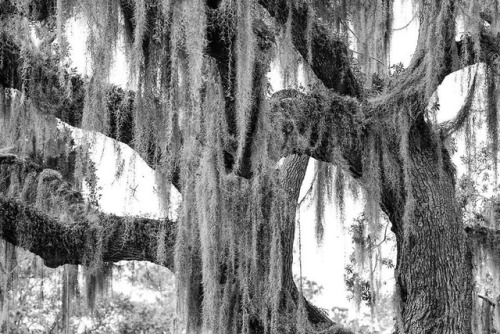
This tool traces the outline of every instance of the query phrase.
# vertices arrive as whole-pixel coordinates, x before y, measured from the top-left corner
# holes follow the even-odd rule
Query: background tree
[[[376,231],[381,209],[388,217],[397,242],[396,284],[397,288],[396,327],[397,333],[471,333],[473,301],[472,252],[455,192],[455,171],[445,144],[447,139],[471,120],[471,97],[477,88],[477,72],[471,71],[468,99],[455,120],[437,125],[435,108],[427,108],[433,92],[449,73],[480,61],[485,64],[488,133],[495,162],[498,143],[497,90],[497,1],[413,0],[420,27],[418,41],[411,65],[396,77],[387,77],[393,1],[210,0],[158,1],[135,0],[57,1],[4,0],[0,3],[1,41],[0,104],[2,153],[0,157],[0,222],[3,240],[41,255],[46,265],[85,264],[90,288],[100,290],[107,262],[132,259],[153,261],[176,271],[178,306],[188,332],[242,333],[344,332],[302,297],[291,272],[297,198],[309,157],[338,166],[337,173],[323,173],[321,185],[334,181],[338,199],[343,197],[347,177],[353,177],[364,192],[368,230]],[[105,134],[134,147],[157,172],[159,188],[164,198],[164,210],[168,213],[170,183],[183,195],[178,217],[159,220],[107,215],[83,199],[78,190],[84,179],[92,189],[92,167],[87,158],[93,139],[75,143],[65,127],[58,127],[55,116],[71,125]],[[68,17],[82,16],[87,25],[92,76],[83,79],[71,74],[64,65],[68,47],[64,31]],[[305,92],[289,89],[268,96],[266,76],[277,43],[283,69],[295,69],[297,52],[315,88]],[[124,35],[132,93],[121,93],[120,98],[110,97],[109,73],[117,40]],[[349,35],[356,37],[357,60],[349,52]],[[462,20],[467,31],[457,42],[457,20]],[[469,229],[471,236],[490,236],[490,230]],[[33,30],[42,41],[37,44],[31,40]]]

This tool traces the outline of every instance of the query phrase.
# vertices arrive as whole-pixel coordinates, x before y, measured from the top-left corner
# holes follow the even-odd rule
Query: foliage
[[[62,268],[56,270],[43,267],[39,258],[27,254],[21,256],[16,273],[18,277],[12,289],[8,304],[9,314],[8,323],[9,333],[17,334],[36,333],[119,333],[123,334],[132,333],[172,333],[172,325],[175,315],[173,276],[165,269],[161,269],[152,264],[131,262],[117,267],[114,273],[113,285],[124,285],[125,289],[113,291],[99,299],[92,315],[85,305],[85,301],[81,293],[82,288],[81,284],[71,302],[68,328],[64,325],[61,305],[64,294],[64,286],[62,280]],[[126,291],[130,285],[136,290],[135,297],[131,296],[131,291]]]
[[[394,254],[393,237],[387,234],[387,225],[383,236],[381,233],[383,224],[377,230],[370,232],[366,230],[367,219],[361,214],[350,227],[354,247],[354,251],[349,257],[350,263],[346,265],[345,270],[344,280],[348,293],[348,298],[354,302],[358,317],[349,317],[341,312],[333,312],[335,316],[339,316],[342,322],[352,328],[357,329],[361,332],[372,333],[375,327],[390,328],[393,324],[392,306],[393,294],[393,289],[383,289],[388,284],[387,273],[395,268],[392,257]],[[365,315],[366,307],[371,311]]]
[[[490,157],[491,153],[485,145],[474,152],[474,157],[463,156],[461,159],[465,164],[471,163],[469,159],[474,159],[473,163],[474,167],[462,175],[458,181],[458,191],[457,195],[460,203],[463,208],[463,214],[466,222],[473,224],[479,222],[488,222],[495,223],[490,219],[492,218],[491,211],[496,201],[495,195],[498,190],[498,185],[495,187],[494,178],[494,167]],[[487,194],[492,194],[491,198]]]
[[[356,294],[361,294],[361,300],[366,303],[366,305],[371,306],[372,297],[370,291],[370,282],[367,280],[362,280],[359,273],[355,272],[352,264],[350,264],[345,267],[346,274],[345,272],[345,284],[347,289],[350,293],[349,299],[354,299]]]
[[[312,301],[317,296],[321,294],[323,290],[323,286],[322,285],[318,285],[318,283],[305,277],[300,278],[298,275],[294,275],[294,280],[298,285],[300,281],[301,283],[302,281],[302,291],[303,295],[308,301]]]

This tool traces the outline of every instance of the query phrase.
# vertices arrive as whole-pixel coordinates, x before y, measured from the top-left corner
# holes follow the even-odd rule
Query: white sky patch
[[[393,12],[394,14],[393,29],[395,29],[392,34],[390,57],[390,66],[401,62],[405,68],[408,67],[414,52],[416,48],[418,35],[418,17],[416,17],[410,1],[402,0],[396,0],[394,3]]]
[[[458,113],[464,104],[473,79],[477,72],[476,85],[476,89],[474,99],[473,108],[478,109],[484,108],[482,95],[484,88],[484,65],[480,64],[476,64],[452,73],[446,77],[436,91],[439,105],[439,110],[437,113],[437,122],[441,123],[452,120],[456,117]],[[434,99],[437,98],[435,94]]]
[[[83,130],[65,125],[71,129],[77,145],[91,143],[90,157],[97,167],[96,176],[98,180],[97,191],[102,212],[125,216],[137,216],[153,218],[160,218],[165,217],[166,213],[162,211],[162,206],[156,181],[155,171],[132,149],[127,145],[98,133]],[[175,210],[176,205],[179,195],[176,189],[172,186],[172,210]],[[89,194],[90,190],[84,183],[84,193]]]
[[[345,288],[344,277],[346,262],[346,249],[350,249],[351,240],[347,236],[347,232],[337,218],[336,210],[334,205],[325,205],[325,220],[323,240],[322,246],[318,245],[315,234],[315,219],[314,206],[306,199],[298,211],[297,216],[300,221],[300,230],[297,223],[295,243],[294,266],[294,272],[299,275],[299,231],[301,238],[301,257],[302,275],[324,287],[323,291],[314,301],[317,306],[329,310],[334,306],[348,308],[351,304],[347,299],[347,292]],[[346,225],[361,213],[363,207],[355,204],[350,196],[346,200]],[[299,201],[304,197],[314,178],[314,160],[310,160],[302,186]]]
[[[92,68],[89,57],[87,55],[87,44],[88,34],[86,30],[86,24],[81,19],[75,18],[77,19],[71,18],[66,25],[66,32],[68,37],[69,46],[69,50],[72,66],[77,68],[78,72],[84,74],[91,75],[91,68]],[[123,35],[122,34],[117,44],[117,48],[115,51],[114,63],[111,70],[109,79],[111,83],[122,87],[126,87],[128,80],[128,67],[124,52],[125,48]]]

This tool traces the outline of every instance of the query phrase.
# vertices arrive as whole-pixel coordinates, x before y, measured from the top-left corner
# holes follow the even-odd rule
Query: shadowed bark
[[[500,230],[480,225],[476,224],[478,225],[466,226],[465,230],[468,236],[472,240],[477,243],[493,250],[500,254]]]
[[[156,220],[143,218],[121,217],[113,215],[97,214],[88,219],[80,218],[78,222],[70,222],[55,218],[14,199],[0,198],[0,237],[12,244],[25,249],[39,256],[43,259],[46,266],[53,268],[66,264],[89,264],[93,259],[94,251],[102,245],[102,262],[115,262],[127,260],[149,261],[173,269],[173,252],[175,240],[175,222],[168,220]],[[158,235],[160,235],[165,229],[165,245],[167,252],[165,260],[160,262],[157,253]],[[104,228],[105,233],[104,238],[100,237]]]

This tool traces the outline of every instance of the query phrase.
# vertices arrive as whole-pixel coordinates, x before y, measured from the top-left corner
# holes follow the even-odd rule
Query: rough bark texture
[[[362,143],[366,134],[362,120],[363,114],[363,105],[355,99],[338,95],[332,90],[316,92],[305,95],[293,90],[286,90],[274,94],[271,100],[276,121],[277,131],[283,132],[282,154],[306,154],[320,161],[342,164],[354,177],[360,177],[362,173]]]
[[[20,159],[16,155],[0,155],[0,225],[0,237],[12,244],[30,251],[42,258],[48,267],[56,267],[66,264],[83,264],[88,265],[94,260],[98,249],[101,249],[99,256],[103,262],[115,262],[125,260],[149,261],[174,270],[173,255],[175,240],[176,222],[167,219],[158,220],[130,217],[121,217],[100,213],[86,203],[80,193],[73,190],[71,185],[64,181],[59,173],[51,169],[43,168],[38,164]],[[293,244],[295,229],[295,212],[298,196],[309,158],[305,155],[288,157],[283,165],[280,181],[288,194],[289,211],[288,223],[282,230],[283,250],[283,296],[291,296],[293,303],[298,303],[301,295],[293,280],[292,265]],[[309,321],[320,328],[330,327],[329,333],[350,333],[337,326],[313,305],[305,300],[305,307]],[[163,260],[158,260],[158,235],[165,234],[164,240],[166,252]],[[50,194],[41,205],[37,195],[44,186],[43,194]],[[257,334],[262,328],[255,325],[254,329]],[[44,213],[41,208],[52,213]]]
[[[122,217],[111,215],[100,214],[89,219],[76,222],[62,221],[13,199],[2,198],[0,200],[0,236],[5,240],[16,246],[21,247],[39,256],[43,259],[46,266],[53,268],[66,264],[88,264],[92,259],[92,250],[97,249],[99,243],[104,241],[102,257],[102,262],[115,262],[127,260],[149,261],[173,269],[173,247],[175,236],[175,223],[168,220],[161,221],[143,218]],[[157,259],[157,237],[162,229],[164,223],[166,232],[165,243],[168,250],[165,261],[160,263]],[[106,232],[104,240],[100,240],[99,234],[103,228]]]
[[[436,147],[429,138],[425,129],[414,129],[411,144],[411,189],[415,202],[414,211],[409,213],[409,220],[392,223],[402,227],[396,230],[398,248],[396,273],[398,299],[400,303],[398,329],[399,333],[471,333],[471,316],[473,280],[472,275],[472,257],[463,227],[462,216],[455,198],[454,175],[450,160],[446,154],[443,171],[435,168],[437,164]]]

